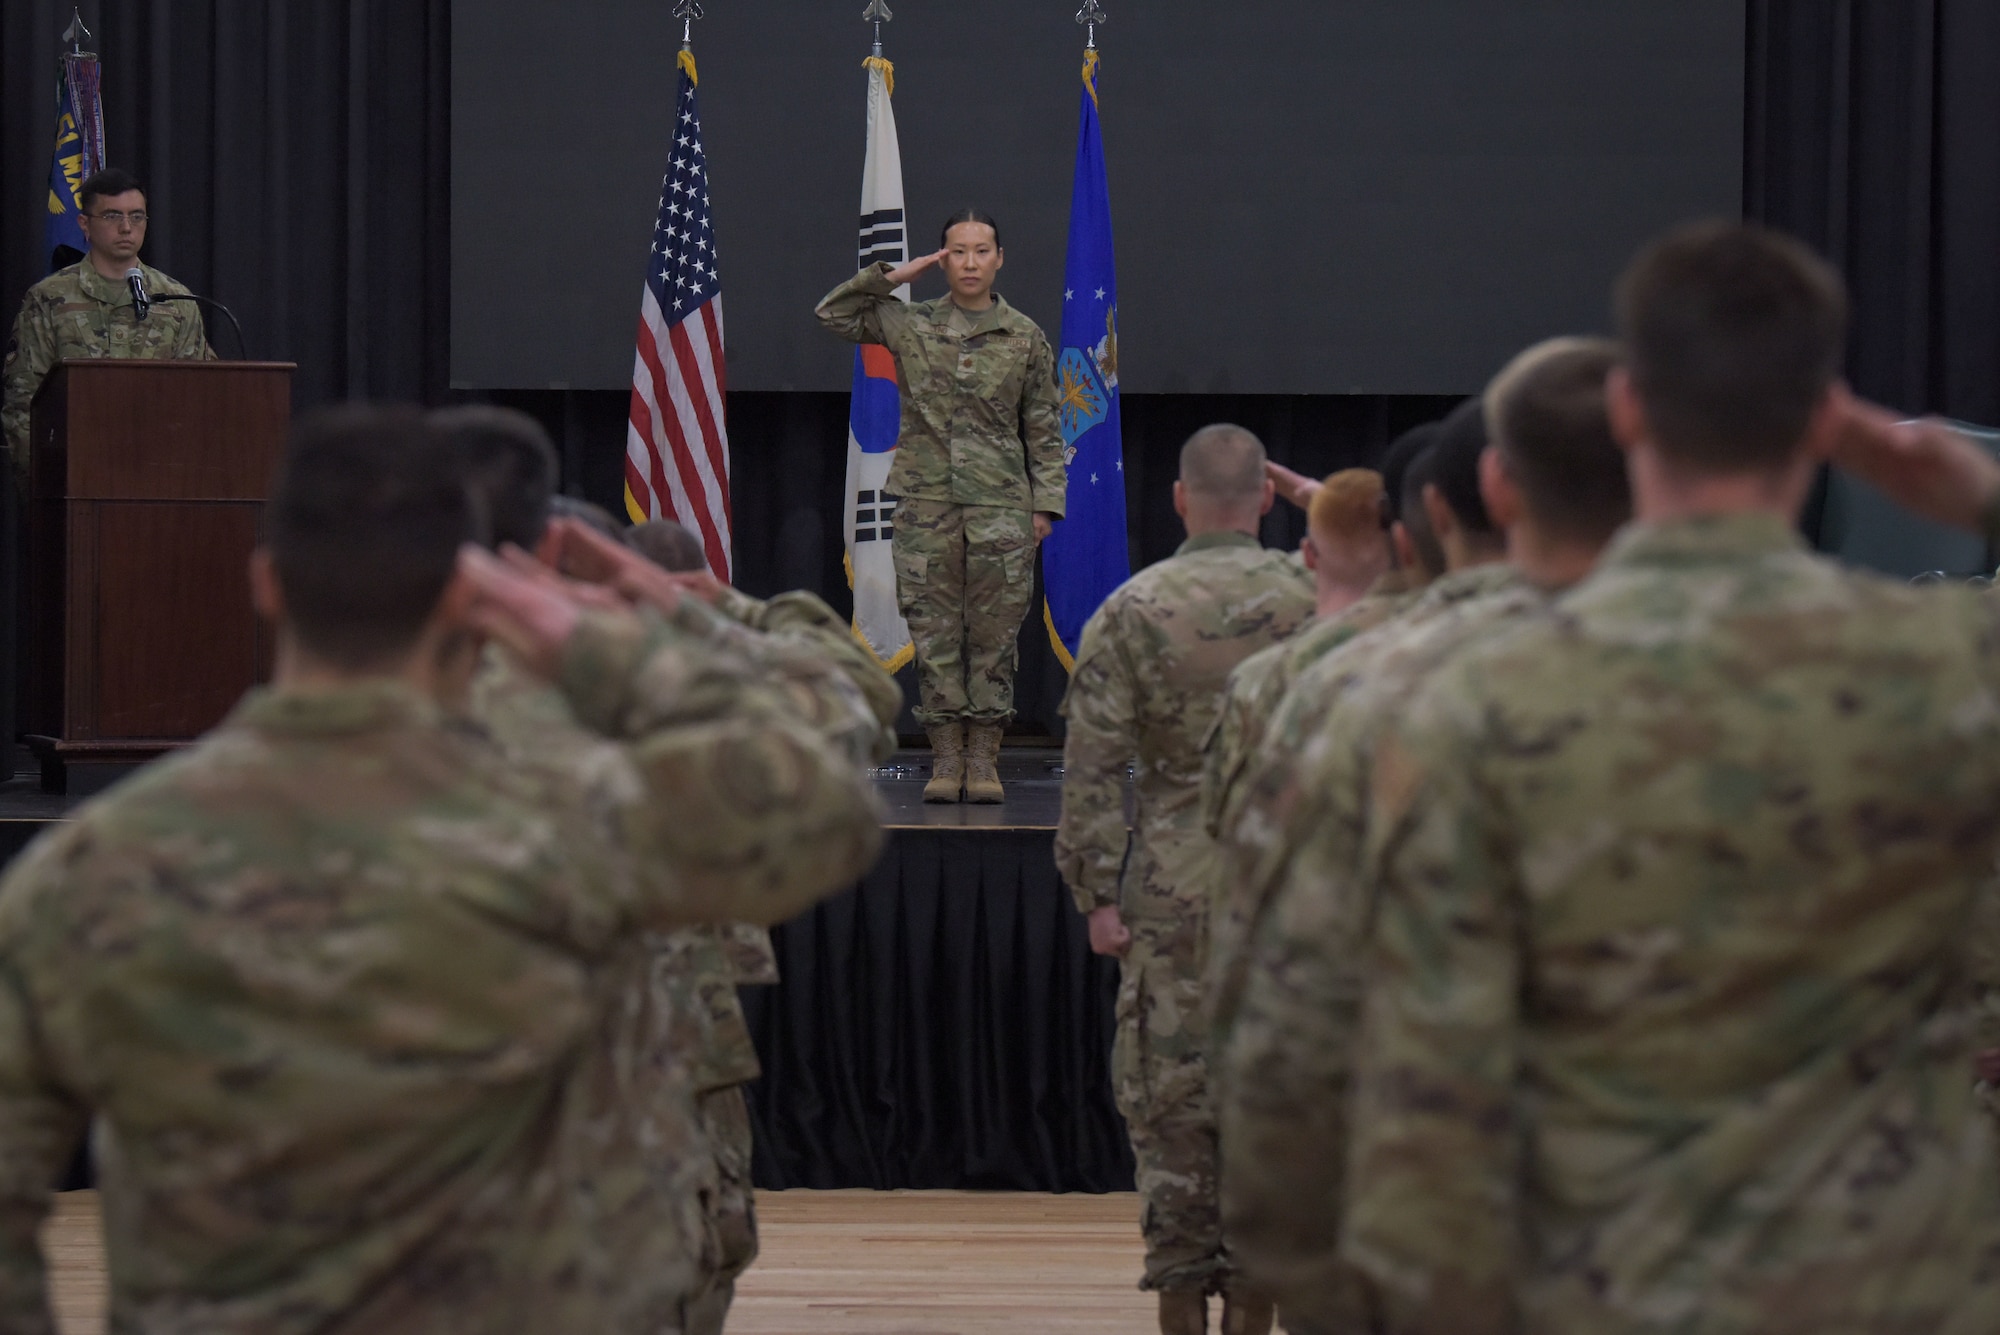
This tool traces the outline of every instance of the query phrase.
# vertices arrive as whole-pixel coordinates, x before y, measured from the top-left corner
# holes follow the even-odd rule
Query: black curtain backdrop
[[[773,932],[784,984],[743,991],[765,1074],[749,1091],[756,1128],[755,1180],[763,1188],[930,1188],[1100,1192],[1131,1189],[1133,1164],[1107,1076],[1117,966],[1089,952],[1085,927],[1054,871],[1048,830],[994,832],[898,830],[883,860],[859,887]]]
[[[1855,317],[1848,372],[1858,391],[1910,412],[1937,412],[1981,423],[2000,423],[2000,76],[2000,6],[1989,0],[1750,0],[1744,197],[1747,215],[1800,235],[1836,261],[1851,285]]]

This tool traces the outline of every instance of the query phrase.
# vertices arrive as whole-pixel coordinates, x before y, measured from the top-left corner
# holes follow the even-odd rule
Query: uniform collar
[[[972,327],[964,336],[968,338],[989,332],[1005,323],[1011,322],[1013,312],[999,292],[993,292],[994,302],[992,306],[974,316]],[[947,324],[956,303],[948,296],[939,299],[932,316],[939,324]],[[973,312],[966,312],[970,317]]]
[[[1428,586],[1421,599],[1422,604],[1430,606],[1446,605],[1481,597],[1508,589],[1523,582],[1519,571],[1508,561],[1492,561],[1446,573]]]
[[[1418,592],[1425,586],[1416,571],[1406,566],[1387,571],[1376,579],[1364,593],[1364,598],[1392,598]]]
[[[131,304],[130,290],[124,281],[105,278],[86,258],[70,267],[78,274],[79,286],[85,294],[95,300],[108,305]],[[156,286],[155,276],[141,261],[138,266],[144,274],[149,291]]]
[[[378,677],[326,690],[295,691],[272,687],[257,687],[247,694],[228,717],[228,724],[281,735],[302,737],[352,735],[385,730],[435,726],[443,717],[436,703],[403,682]]]
[[[1614,537],[1600,563],[1600,568],[1618,566],[1687,567],[1732,563],[1766,556],[1802,552],[1807,547],[1794,526],[1778,516],[1766,513],[1737,513],[1629,525]]]
[[[1175,555],[1182,556],[1205,550],[1234,547],[1261,548],[1261,544],[1255,536],[1237,531],[1229,530],[1208,533],[1187,538],[1176,550]]]

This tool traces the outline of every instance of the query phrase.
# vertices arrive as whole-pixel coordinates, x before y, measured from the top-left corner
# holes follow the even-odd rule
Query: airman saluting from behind
[[[1207,1295],[1221,1292],[1229,1335],[1251,1335],[1271,1328],[1271,1304],[1240,1284],[1226,1244],[1217,1203],[1215,1122],[1206,1080],[1204,976],[1216,851],[1200,817],[1201,743],[1217,714],[1227,673],[1246,657],[1292,633],[1313,611],[1313,591],[1302,566],[1288,555],[1260,547],[1255,533],[1273,498],[1261,442],[1242,428],[1218,424],[1197,432],[1183,448],[1174,500],[1190,535],[1173,557],[1139,572],[1113,592],[1086,625],[1063,709],[1068,725],[1056,863],[1089,921],[1092,949],[1122,959],[1113,1066],[1114,1089],[1137,1159],[1147,1255],[1142,1287],[1160,1292],[1159,1322],[1164,1335],[1198,1335],[1206,1329]],[[1128,765],[1136,772],[1136,828],[1127,833],[1125,780]]]

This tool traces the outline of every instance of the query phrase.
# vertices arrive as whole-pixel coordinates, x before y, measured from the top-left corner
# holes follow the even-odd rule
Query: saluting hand
[[[549,532],[554,537],[552,564],[565,576],[593,584],[612,585],[621,571],[634,559],[644,560],[622,543],[573,518],[557,518],[550,521]]]
[[[1878,488],[1907,510],[1938,522],[1977,532],[1985,508],[2000,491],[2000,463],[1968,437],[1935,420],[1900,422],[1894,414],[1864,401],[1850,399],[1833,438],[1831,456],[1835,463]]]
[[[947,253],[943,248],[934,253],[916,258],[890,271],[887,276],[889,282],[893,285],[899,286],[910,283],[920,275],[941,263]]]
[[[614,591],[633,604],[649,605],[669,617],[678,609],[683,592],[693,592],[705,601],[712,601],[698,588],[691,588],[686,577],[670,574],[638,552],[574,519],[557,519],[550,525],[557,538],[557,561],[564,574]]]
[[[1275,462],[1267,461],[1265,465],[1266,477],[1273,485],[1278,496],[1302,510],[1309,509],[1313,498],[1323,484],[1319,480],[1309,478]]]
[[[722,581],[707,570],[675,573],[670,576],[684,595],[690,596],[711,607],[717,606],[731,586]]]
[[[472,543],[460,548],[457,568],[476,593],[465,615],[466,625],[502,645],[532,674],[552,681],[558,672],[563,651],[582,618],[585,603],[564,587],[564,580],[532,561],[504,560]]]

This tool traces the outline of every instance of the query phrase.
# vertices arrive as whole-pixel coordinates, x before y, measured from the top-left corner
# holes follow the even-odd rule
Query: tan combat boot
[[[1222,1335],[1270,1335],[1275,1319],[1274,1305],[1271,1299],[1251,1290],[1233,1289],[1225,1293],[1222,1317]]]
[[[961,788],[965,779],[964,726],[958,720],[928,728],[927,732],[933,749],[932,776],[924,788],[923,799],[924,803],[956,803],[960,801]]]
[[[1198,1288],[1160,1290],[1159,1295],[1159,1325],[1162,1335],[1207,1335],[1207,1294]]]
[[[967,802],[979,804],[998,804],[1004,802],[1004,792],[998,773],[997,765],[1002,734],[1002,726],[995,723],[975,723],[968,726],[965,792]]]

